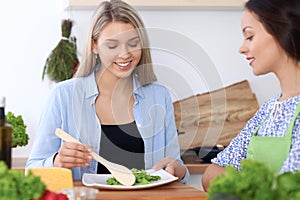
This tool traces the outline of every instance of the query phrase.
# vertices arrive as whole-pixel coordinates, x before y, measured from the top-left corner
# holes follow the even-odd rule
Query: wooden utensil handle
[[[57,128],[55,134],[62,139],[68,142],[72,142],[80,144],[82,143],[80,142],[70,135],[61,129],[59,128]]]
[[[64,140],[68,142],[72,142],[80,144],[83,144],[77,140],[73,137],[61,129],[59,128],[57,128],[55,133],[56,133],[57,136]],[[97,161],[104,165],[106,168],[109,161],[105,160],[105,159],[94,152],[91,152],[92,157]]]

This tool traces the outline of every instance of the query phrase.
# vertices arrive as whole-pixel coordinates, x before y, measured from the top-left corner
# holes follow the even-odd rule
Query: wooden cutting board
[[[178,101],[174,102],[174,108],[176,124],[179,134],[179,140],[181,149],[184,150],[200,146],[212,146],[219,144],[227,146],[234,137],[238,134],[248,121],[255,113],[259,107],[255,94],[254,95],[247,80],[243,81],[218,90],[197,95]]]

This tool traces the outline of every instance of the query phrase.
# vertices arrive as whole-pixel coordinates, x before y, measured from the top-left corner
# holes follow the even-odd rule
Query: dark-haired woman
[[[204,190],[207,190],[212,179],[225,172],[225,166],[232,165],[239,171],[240,162],[246,158],[260,160],[269,165],[272,169],[281,173],[289,171],[294,172],[300,170],[300,118],[299,114],[300,110],[300,11],[300,0],[250,0],[245,4],[245,8],[242,18],[242,31],[244,40],[239,50],[240,53],[245,55],[255,75],[263,75],[269,73],[274,73],[280,82],[281,90],[279,94],[265,102],[253,117],[248,122],[239,135],[231,141],[230,145],[221,152],[212,162],[203,175],[202,182]]]

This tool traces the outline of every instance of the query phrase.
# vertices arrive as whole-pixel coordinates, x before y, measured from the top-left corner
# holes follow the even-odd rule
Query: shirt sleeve
[[[36,135],[34,139],[34,143],[28,161],[27,159],[26,168],[39,167],[53,167],[53,159],[55,155],[59,149],[61,144],[61,140],[55,135],[55,131],[57,127],[61,127],[61,123],[60,110],[61,106],[59,100],[59,95],[57,94],[57,90],[53,90],[51,93],[42,113]]]
[[[167,93],[166,98],[166,106],[167,104],[166,111],[165,129],[166,135],[166,156],[169,157],[175,158],[178,162],[185,166],[186,172],[184,178],[179,182],[186,183],[190,176],[189,170],[187,168],[184,164],[180,156],[180,148],[176,126],[175,120],[173,103],[172,102],[169,93]]]

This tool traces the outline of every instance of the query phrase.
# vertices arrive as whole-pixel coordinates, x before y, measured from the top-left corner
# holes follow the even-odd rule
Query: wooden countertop
[[[99,189],[96,199],[99,200],[108,200],[106,199],[114,200],[118,199],[119,200],[129,200],[127,199],[133,200],[137,199],[148,200],[148,199],[163,200],[205,200],[207,195],[206,192],[200,190],[188,185],[186,185],[176,181],[168,184],[156,187],[146,189],[136,190],[111,190]],[[73,186],[82,186],[81,181],[75,181]]]
[[[97,199],[102,200],[109,199],[113,200],[118,199],[122,200],[122,199],[126,200],[130,199],[132,200],[139,199],[148,200],[146,199],[167,200],[177,200],[181,199],[188,200],[206,200],[206,194],[204,191],[197,189],[193,187],[176,181],[165,185],[152,188],[145,189],[139,190],[125,190],[127,191],[119,190],[108,190],[100,189],[97,195]],[[24,170],[25,165],[27,158],[12,158],[12,168],[15,169]],[[191,174],[196,173],[202,173],[208,165],[196,164],[187,164]],[[74,181],[74,186],[83,186],[82,182],[80,181]]]

